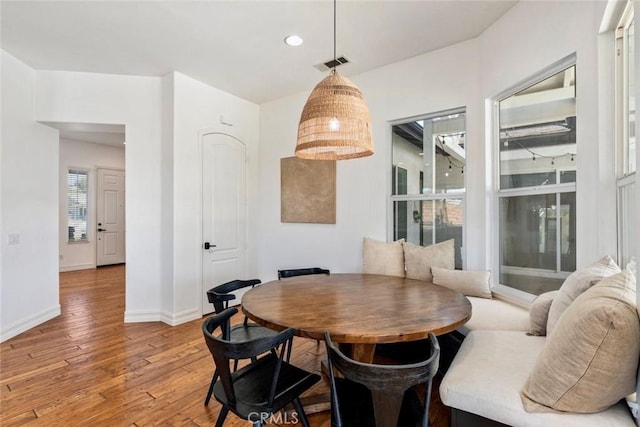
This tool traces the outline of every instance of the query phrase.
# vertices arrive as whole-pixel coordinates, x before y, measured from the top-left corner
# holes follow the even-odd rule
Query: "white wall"
[[[605,2],[521,2],[511,9],[481,37],[483,49],[482,62],[482,91],[484,97],[489,98],[525,79],[553,63],[576,51],[577,58],[576,85],[577,135],[577,239],[577,267],[593,262],[603,254],[616,254],[615,187],[615,147],[613,138],[598,141],[598,31]],[[601,144],[608,145],[609,156],[602,156]],[[604,234],[593,230],[608,230]],[[495,240],[493,233],[489,238]]]
[[[298,119],[311,87],[306,92],[256,106],[177,73],[161,78],[49,71],[35,71],[6,54],[2,54],[2,210],[2,334],[16,324],[57,313],[58,224],[57,147],[57,131],[38,125],[35,121],[126,124],[127,215],[128,219],[126,321],[164,320],[172,324],[196,315],[201,297],[200,171],[197,133],[204,128],[230,133],[247,143],[249,159],[249,274],[265,280],[275,278],[277,268],[313,266],[327,267],[336,272],[360,271],[362,236],[385,240],[389,237],[389,205],[391,162],[391,134],[389,121],[465,106],[467,114],[466,268],[491,268],[492,212],[490,202],[492,148],[485,124],[487,99],[574,51],[578,56],[578,190],[585,189],[578,198],[579,266],[603,253],[615,252],[615,232],[589,233],[593,230],[615,230],[613,179],[613,151],[598,142],[596,33],[604,2],[519,2],[498,22],[478,38],[353,77],[365,96],[371,111],[376,155],[337,163],[337,224],[284,224],[280,222],[280,158],[293,155]],[[11,180],[13,173],[27,170],[40,179],[16,183]],[[21,232],[21,245],[6,246],[9,232]],[[235,125],[230,128],[219,123],[221,113]]]
[[[53,204],[46,206],[56,213],[45,223],[54,227],[55,248],[46,254],[53,256],[56,273],[58,269],[58,235],[61,227],[58,217],[60,207],[57,196],[59,189],[57,130],[37,125],[34,121],[119,124],[126,126],[126,217],[127,225],[126,322],[162,320],[172,325],[200,317],[202,304],[201,249],[201,177],[199,132],[206,129],[231,134],[247,143],[249,182],[248,196],[250,209],[255,208],[258,147],[258,106],[177,73],[162,78],[125,76],[57,71],[35,71],[24,65],[32,93],[21,94],[23,99],[37,101],[30,106],[32,127],[52,132],[56,156],[45,156],[42,161],[55,172],[54,190],[47,193]],[[255,276],[256,267],[255,223],[249,221],[248,276]],[[67,161],[74,166],[110,166],[110,162],[91,160],[85,155]],[[5,303],[14,307],[24,307],[10,294]],[[233,127],[220,124],[221,114]],[[57,274],[52,291],[57,298]],[[10,154],[14,166],[16,156],[5,149],[5,155]],[[7,87],[15,85],[7,73]],[[3,207],[8,199],[3,188]],[[72,259],[83,265],[87,260]],[[79,154],[75,147],[69,151]],[[3,284],[7,276],[3,270]]]
[[[202,284],[202,149],[198,134],[204,130],[228,134],[241,140],[246,145],[247,161],[247,204],[248,208],[247,253],[247,270],[244,278],[252,278],[256,276],[257,243],[255,218],[260,215],[261,209],[256,204],[258,172],[258,121],[259,109],[257,105],[204,84],[180,73],[172,73],[173,87],[173,204],[173,290],[172,307],[163,307],[163,313],[173,316],[162,320],[171,324],[201,316],[203,285],[210,289],[214,284]],[[220,116],[231,125],[221,124]]]
[[[375,155],[370,157],[337,162],[337,219],[335,225],[321,224],[285,224],[280,222],[280,158],[293,156],[300,113],[310,91],[261,105],[260,118],[260,239],[259,258],[260,276],[263,280],[276,278],[276,269],[317,266],[328,268],[335,272],[361,271],[362,257],[362,238],[366,236],[381,240],[390,239],[388,227],[388,199],[391,189],[391,121],[423,114],[467,106],[467,118],[480,117],[482,105],[476,102],[478,81],[478,41],[470,41],[391,65],[352,78],[363,92],[371,113]],[[468,139],[466,148],[471,156],[481,155],[483,133],[480,120],[468,119],[467,124]],[[482,180],[472,178],[483,175],[483,162],[469,162],[464,174],[470,174],[467,191],[482,191]],[[473,217],[467,223],[467,239],[484,242],[484,226]],[[469,253],[468,266],[483,265],[484,257],[483,250]],[[472,200],[472,212],[484,211],[484,194]],[[318,83],[325,75],[318,73]]]
[[[636,109],[640,98],[640,68],[638,65],[638,58],[640,58],[640,34],[636,29],[634,42],[636,63],[635,66],[635,89]],[[636,172],[636,182],[635,186],[636,190],[636,200],[637,204],[636,211],[640,217],[640,183],[637,177],[639,172]],[[635,0],[633,5],[635,14],[635,24],[637,29],[638,19],[640,8],[640,0]],[[637,234],[635,247],[637,252],[640,248],[640,227],[636,227]],[[637,396],[640,396],[640,369],[638,375],[637,390],[636,388]],[[640,165],[640,150],[636,149],[636,165]],[[640,307],[640,291],[637,294],[637,307]],[[640,254],[636,253],[636,263],[640,258]],[[640,426],[640,418],[636,420],[636,424]],[[637,128],[637,114],[636,112],[636,130]]]
[[[60,138],[59,169],[59,265],[60,271],[69,271],[96,267],[96,231],[97,167],[124,170],[125,166],[125,153],[124,146],[120,147],[64,139]],[[70,168],[88,171],[89,185],[87,242],[69,243],[67,229],[68,225],[67,216],[67,173]]]
[[[126,152],[125,167],[127,175],[126,186],[127,260],[125,321],[145,321],[160,320],[161,302],[162,264],[165,260],[161,259],[161,239],[163,231],[161,227],[161,95],[161,78],[111,75],[90,73],[51,71],[37,71],[36,76],[36,121],[121,124],[126,126]],[[57,258],[57,235],[55,253]]]
[[[260,275],[264,278],[274,277],[277,268],[319,265],[337,272],[361,270],[361,237],[368,236],[381,240],[390,239],[388,227],[388,197],[390,190],[391,137],[389,121],[465,106],[467,114],[466,210],[465,233],[466,269],[493,268],[491,241],[496,238],[492,226],[492,200],[493,172],[491,165],[493,146],[485,124],[486,100],[570,54],[577,51],[578,131],[578,189],[586,189],[578,196],[578,265],[590,262],[601,253],[615,253],[615,194],[605,192],[594,197],[594,189],[602,188],[598,180],[600,170],[612,182],[607,182],[608,192],[614,187],[613,158],[598,158],[597,33],[603,4],[596,2],[519,2],[492,27],[476,39],[390,65],[353,77],[354,81],[363,92],[371,113],[376,154],[368,158],[338,162],[337,225],[280,224],[279,158],[293,155],[298,119],[308,93],[302,93],[262,105],[260,119],[260,206],[263,213],[260,219]],[[592,232],[600,227],[613,231],[603,236]]]
[[[34,326],[60,314],[58,280],[58,130],[34,122],[34,83],[35,73],[32,69],[5,52],[1,52],[1,151],[1,241],[0,274],[1,278],[0,295],[0,341],[4,341]],[[19,235],[19,244],[8,245],[9,233]]]
[[[172,313],[174,294],[173,284],[174,268],[173,256],[174,248],[174,214],[173,203],[174,191],[173,186],[174,178],[173,155],[174,133],[174,73],[169,73],[162,78],[162,124],[161,147],[161,228],[162,232],[161,239],[161,257],[163,261],[161,267],[161,313]],[[165,314],[161,315],[168,318],[173,317]]]

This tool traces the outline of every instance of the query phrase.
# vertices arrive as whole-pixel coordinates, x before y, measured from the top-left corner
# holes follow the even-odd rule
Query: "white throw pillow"
[[[547,335],[550,335],[561,316],[574,300],[584,292],[604,278],[619,273],[621,270],[615,262],[610,256],[605,256],[597,261],[579,270],[577,270],[567,277],[554,298],[550,306],[547,324]]]
[[[432,266],[433,284],[443,286],[461,293],[467,296],[471,296],[492,299],[492,294],[489,280],[490,278],[490,271],[469,271],[446,269]]]
[[[406,268],[406,277],[431,282],[432,276],[431,269],[433,266],[452,270],[455,268],[455,257],[454,238],[446,241],[424,247],[407,242],[403,245]]]
[[[403,249],[403,239],[389,243],[379,241],[365,237],[363,244],[363,273],[368,274],[374,274],[403,277],[405,276],[404,258]]]
[[[528,334],[535,336],[547,336],[547,324],[550,307],[558,291],[555,291],[550,291],[543,293],[536,297],[529,307],[530,329]]]
[[[552,411],[590,413],[603,411],[635,390],[640,350],[640,322],[636,306],[636,278],[628,266],[622,273],[606,277],[577,297],[562,315],[555,328],[550,334],[531,374],[521,393],[524,409],[529,412],[547,412]]]

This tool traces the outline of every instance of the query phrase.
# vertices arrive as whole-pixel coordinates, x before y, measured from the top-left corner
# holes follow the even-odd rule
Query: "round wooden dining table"
[[[242,309],[248,317],[259,324],[277,330],[294,328],[298,336],[322,340],[325,330],[329,332],[333,341],[342,344],[351,344],[351,357],[362,362],[372,362],[376,344],[412,341],[427,338],[430,332],[438,335],[454,331],[471,318],[471,304],[465,296],[458,292],[426,282],[401,277],[364,274],[332,274],[300,276],[269,282],[248,291],[242,298]]]

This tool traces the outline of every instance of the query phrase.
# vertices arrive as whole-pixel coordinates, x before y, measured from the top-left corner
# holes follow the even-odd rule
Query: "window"
[[[464,108],[428,115],[416,120],[393,124],[392,129],[392,193],[391,198],[393,229],[393,240],[403,239],[412,243],[424,246],[455,238],[455,264],[457,269],[462,269],[462,248],[464,199],[465,189],[464,179],[466,127]]]
[[[499,99],[497,105],[499,121],[499,140],[497,154],[499,172],[498,187],[498,252],[500,284],[536,295],[559,288],[563,281],[576,267],[576,183],[576,110],[575,59],[571,58],[555,65],[545,72],[525,82]]]
[[[68,242],[79,242],[88,241],[87,235],[88,221],[87,223],[88,199],[88,172],[84,171],[68,169],[67,178],[68,224]]]
[[[635,71],[633,2],[628,2],[617,29],[616,36],[616,51],[617,55],[616,68],[616,136],[618,151],[618,179],[617,183],[618,233],[618,260],[621,266],[625,266],[635,254],[636,218],[635,178],[636,174],[636,137],[635,114],[635,90],[634,81]]]
[[[617,103],[617,118],[620,125],[617,130],[619,144],[622,148],[622,167],[618,174],[622,176],[634,173],[636,169],[636,146],[635,111],[635,89],[634,80],[635,72],[633,3],[629,1],[619,24],[617,31],[616,43],[617,61],[616,80],[618,96]]]

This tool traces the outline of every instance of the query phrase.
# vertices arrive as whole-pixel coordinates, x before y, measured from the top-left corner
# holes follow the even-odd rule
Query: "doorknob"
[[[99,232],[108,231],[106,229],[98,228],[97,231]]]
[[[205,250],[209,250],[211,248],[215,248],[216,246],[217,245],[213,245],[208,242],[205,242],[203,246]]]

